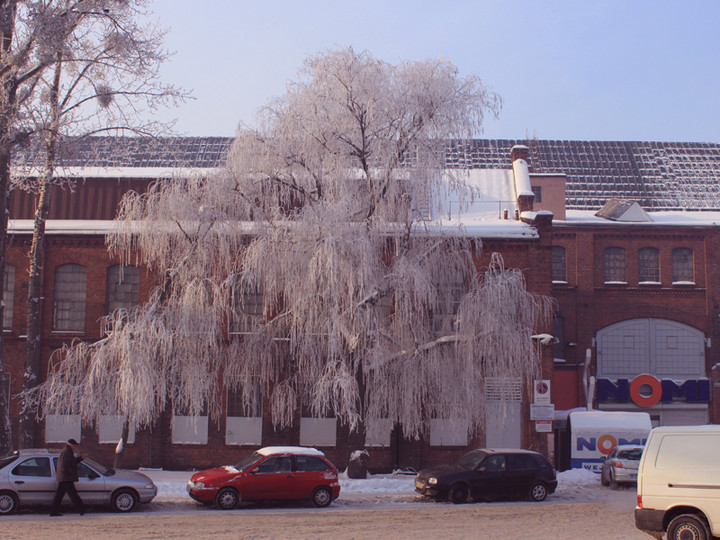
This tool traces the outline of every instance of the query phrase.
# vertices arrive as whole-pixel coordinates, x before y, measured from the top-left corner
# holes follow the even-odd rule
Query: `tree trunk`
[[[122,463],[124,456],[124,452],[127,444],[127,440],[129,435],[129,419],[130,418],[126,417],[123,425],[121,437],[116,447],[113,466],[115,470],[122,468]]]
[[[39,384],[42,356],[42,334],[41,317],[43,296],[42,291],[42,277],[46,222],[49,208],[51,183],[53,178],[58,134],[58,96],[62,63],[62,55],[58,52],[50,98],[53,109],[49,127],[45,137],[46,153],[44,167],[44,177],[42,181],[34,221],[34,229],[29,261],[29,278],[27,308],[27,353],[24,377],[24,391],[30,390]],[[25,408],[21,416],[21,447],[34,447],[36,443],[37,428],[36,411]]]
[[[2,107],[0,111],[0,277],[4,286],[5,265],[7,242],[7,228],[9,215],[7,205],[10,180],[11,153],[10,146],[10,117],[16,101],[16,87],[13,79],[3,78],[0,82],[0,103]],[[1,329],[0,332],[0,455],[5,455],[13,451],[13,444],[12,425],[10,419],[10,388],[5,386],[5,381],[11,382],[6,377],[4,362],[4,344]],[[0,0],[0,65],[6,65],[11,52],[16,12],[16,0]],[[3,297],[4,287],[0,285],[0,324],[4,323],[4,308]]]

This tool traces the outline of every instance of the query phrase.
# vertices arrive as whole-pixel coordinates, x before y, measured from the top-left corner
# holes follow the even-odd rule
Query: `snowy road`
[[[343,479],[341,497],[326,509],[316,509],[305,503],[282,505],[258,505],[227,512],[207,508],[191,501],[184,492],[184,484],[191,473],[146,471],[159,486],[159,495],[151,505],[143,505],[134,514],[120,515],[99,509],[81,517],[71,513],[54,519],[37,511],[26,511],[14,516],[5,516],[0,521],[3,538],[206,538],[291,538],[296,539],[325,537],[342,538],[413,538],[429,536],[435,538],[486,538],[619,539],[651,538],[634,528],[633,513],[635,494],[633,489],[610,490],[600,486],[597,476],[583,471],[561,472],[559,491],[540,504],[522,501],[457,505],[430,502],[416,497],[412,489],[413,477],[381,475],[362,481]]]

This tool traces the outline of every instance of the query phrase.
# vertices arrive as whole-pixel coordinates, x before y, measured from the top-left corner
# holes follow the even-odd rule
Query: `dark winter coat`
[[[82,457],[76,457],[71,446],[70,445],[66,445],[59,457],[56,474],[57,480],[59,482],[67,481],[78,482],[78,464],[82,461]]]

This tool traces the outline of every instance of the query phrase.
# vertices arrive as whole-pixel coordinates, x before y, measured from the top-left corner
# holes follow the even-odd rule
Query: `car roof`
[[[27,449],[21,449],[17,452],[19,456],[30,455],[55,455],[60,453],[60,451],[56,449],[38,448],[31,448]]]
[[[644,445],[636,445],[632,444],[630,445],[618,445],[615,447],[618,451],[625,450],[630,450],[637,449],[642,450],[644,449]]]
[[[477,450],[485,452],[489,454],[496,453],[501,453],[524,454],[530,454],[534,455],[539,453],[534,451],[524,449],[502,448],[495,448],[491,449],[485,448],[477,449]]]
[[[295,446],[272,446],[259,449],[257,452],[265,456],[274,455],[290,454],[301,455],[311,455],[324,457],[324,453],[321,451],[314,448]]]

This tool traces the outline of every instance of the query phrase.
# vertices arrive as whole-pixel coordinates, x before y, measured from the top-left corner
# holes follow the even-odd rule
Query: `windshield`
[[[101,464],[89,458],[83,458],[82,463],[86,464],[97,472],[105,476],[109,476],[113,475],[115,471],[112,469],[108,468]]]
[[[254,452],[237,462],[234,466],[236,469],[242,472],[265,456],[257,452]]]
[[[627,450],[619,452],[618,457],[619,459],[630,460],[635,460],[640,461],[642,454],[642,449],[634,449],[632,450]]]
[[[3,456],[5,457],[0,458],[0,469],[1,469],[8,465],[16,460],[17,460],[18,456],[17,454],[12,454],[14,455]]]
[[[456,465],[460,467],[464,468],[468,470],[474,470],[483,460],[486,456],[486,453],[481,451],[471,451],[463,456],[457,460]]]

